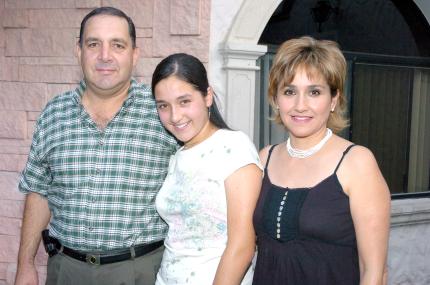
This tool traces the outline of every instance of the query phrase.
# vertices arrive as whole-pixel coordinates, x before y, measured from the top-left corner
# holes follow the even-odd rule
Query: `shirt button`
[[[98,144],[101,146],[103,146],[104,145],[104,141],[103,140],[99,140]]]
[[[96,170],[96,174],[100,174],[101,171],[98,167]]]

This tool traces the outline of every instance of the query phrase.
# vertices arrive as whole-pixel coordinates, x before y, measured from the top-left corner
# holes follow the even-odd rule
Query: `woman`
[[[367,148],[356,145],[334,134],[343,129],[348,124],[343,115],[346,105],[343,92],[346,73],[346,61],[335,42],[303,37],[287,41],[281,45],[274,59],[269,78],[269,99],[275,115],[274,119],[283,125],[289,133],[288,141],[276,145],[268,146],[261,150],[260,157],[265,168],[262,188],[254,216],[254,223],[258,238],[257,246],[258,252],[253,284],[325,284],[330,285],[383,284],[386,261],[389,230],[390,204],[389,190],[372,154]]]
[[[205,68],[197,58],[186,54],[175,54],[166,58],[157,66],[153,75],[152,86],[160,119],[166,129],[184,144],[171,159],[167,177],[156,199],[156,206],[161,216],[170,225],[165,244],[165,249],[156,284],[194,284],[198,285],[213,284],[251,284],[253,271],[249,268],[255,249],[255,234],[252,223],[252,217],[261,186],[262,172],[257,152],[248,137],[242,132],[230,130],[220,115],[214,100],[214,93],[208,82]]]

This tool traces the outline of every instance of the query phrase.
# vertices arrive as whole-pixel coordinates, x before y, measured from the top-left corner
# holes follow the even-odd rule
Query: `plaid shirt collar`
[[[81,103],[82,97],[86,89],[86,84],[85,79],[82,79],[72,94],[73,100],[77,105],[81,105]],[[125,100],[124,105],[126,107],[130,105],[133,101],[135,97],[135,93],[134,91],[138,86],[139,83],[133,78],[131,78],[130,83],[130,85],[128,91],[128,98]]]

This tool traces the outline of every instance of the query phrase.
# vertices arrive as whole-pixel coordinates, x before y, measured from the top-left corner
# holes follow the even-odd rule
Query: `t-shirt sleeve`
[[[260,162],[258,154],[254,145],[247,135],[242,132],[238,131],[232,131],[229,135],[225,137],[223,144],[223,154],[219,157],[223,160],[220,163],[220,178],[224,180],[233,173],[240,168],[250,164],[256,164],[260,169],[264,169],[263,168]]]

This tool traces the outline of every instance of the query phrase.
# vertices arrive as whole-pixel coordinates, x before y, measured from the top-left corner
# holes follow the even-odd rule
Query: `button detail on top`
[[[282,213],[284,206],[285,203],[288,195],[288,191],[286,191],[283,197],[281,202],[280,203],[277,220],[278,221],[276,227],[277,227],[276,232],[277,233],[276,235],[277,239],[280,239],[281,237],[281,230],[280,228],[281,224],[280,222],[282,218]]]

